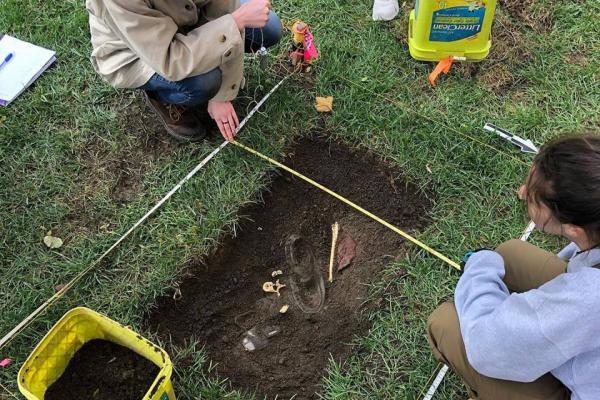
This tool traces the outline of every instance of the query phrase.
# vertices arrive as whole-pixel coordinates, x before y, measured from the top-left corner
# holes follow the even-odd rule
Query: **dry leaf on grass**
[[[342,270],[349,266],[356,255],[356,242],[349,236],[347,236],[339,242],[337,250],[338,266],[338,271]]]
[[[333,108],[333,99],[332,95],[327,97],[316,97],[316,100],[315,107],[318,112],[328,113],[332,112]]]

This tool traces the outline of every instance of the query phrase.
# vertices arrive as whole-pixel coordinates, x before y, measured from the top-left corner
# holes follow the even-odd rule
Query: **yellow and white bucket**
[[[168,354],[162,349],[128,328],[88,308],[79,307],[71,310],[63,316],[37,346],[19,371],[18,378],[19,391],[29,400],[43,400],[47,389],[60,378],[75,353],[87,342],[96,339],[106,340],[128,348],[158,366],[160,370],[158,375],[142,400],[175,400],[171,379],[173,367]]]
[[[439,61],[451,57],[457,60],[474,61],[481,61],[488,55],[491,45],[491,29],[497,0],[417,0],[416,4],[410,15],[408,39],[410,53],[413,58],[424,61]]]

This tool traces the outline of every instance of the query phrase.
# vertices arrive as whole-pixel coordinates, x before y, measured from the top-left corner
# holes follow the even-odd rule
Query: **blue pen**
[[[0,64],[0,69],[1,69],[14,57],[14,53],[9,53],[5,58]]]

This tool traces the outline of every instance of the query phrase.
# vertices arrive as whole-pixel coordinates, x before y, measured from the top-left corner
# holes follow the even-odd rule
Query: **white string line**
[[[443,380],[445,376],[449,369],[449,367],[448,366],[444,364],[438,373],[436,377],[431,386],[424,397],[423,400],[431,400],[433,397],[437,389]]]
[[[0,387],[5,391],[12,397],[18,400],[19,400],[19,397],[11,391],[5,386],[1,383],[0,382]]]
[[[0,349],[4,348],[15,337],[49,307],[57,301],[81,279],[94,268],[135,230],[153,214],[188,181],[230,142],[224,141],[221,145],[216,148],[181,180],[157,203],[108,249],[87,268],[74,278],[52,297],[41,305],[9,332],[0,340]],[[264,103],[282,84],[291,75],[287,75],[270,90],[242,121],[236,131],[236,133],[240,131],[249,120]]]

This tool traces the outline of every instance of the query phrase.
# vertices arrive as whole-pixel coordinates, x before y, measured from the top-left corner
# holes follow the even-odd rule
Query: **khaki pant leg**
[[[541,249],[529,243],[519,240],[514,239],[506,242],[499,246],[496,250],[504,259],[506,272],[504,280],[510,291],[520,293],[534,289],[553,279],[566,271],[567,263],[554,254]]]
[[[458,317],[454,304],[450,303],[444,303],[433,312],[428,321],[428,339],[435,356],[439,361],[447,365],[460,376],[470,391],[471,396],[481,400],[567,400],[571,397],[569,392],[564,385],[550,374],[545,375],[532,383],[521,383],[490,378],[480,374],[472,368],[468,361],[460,329]]]

